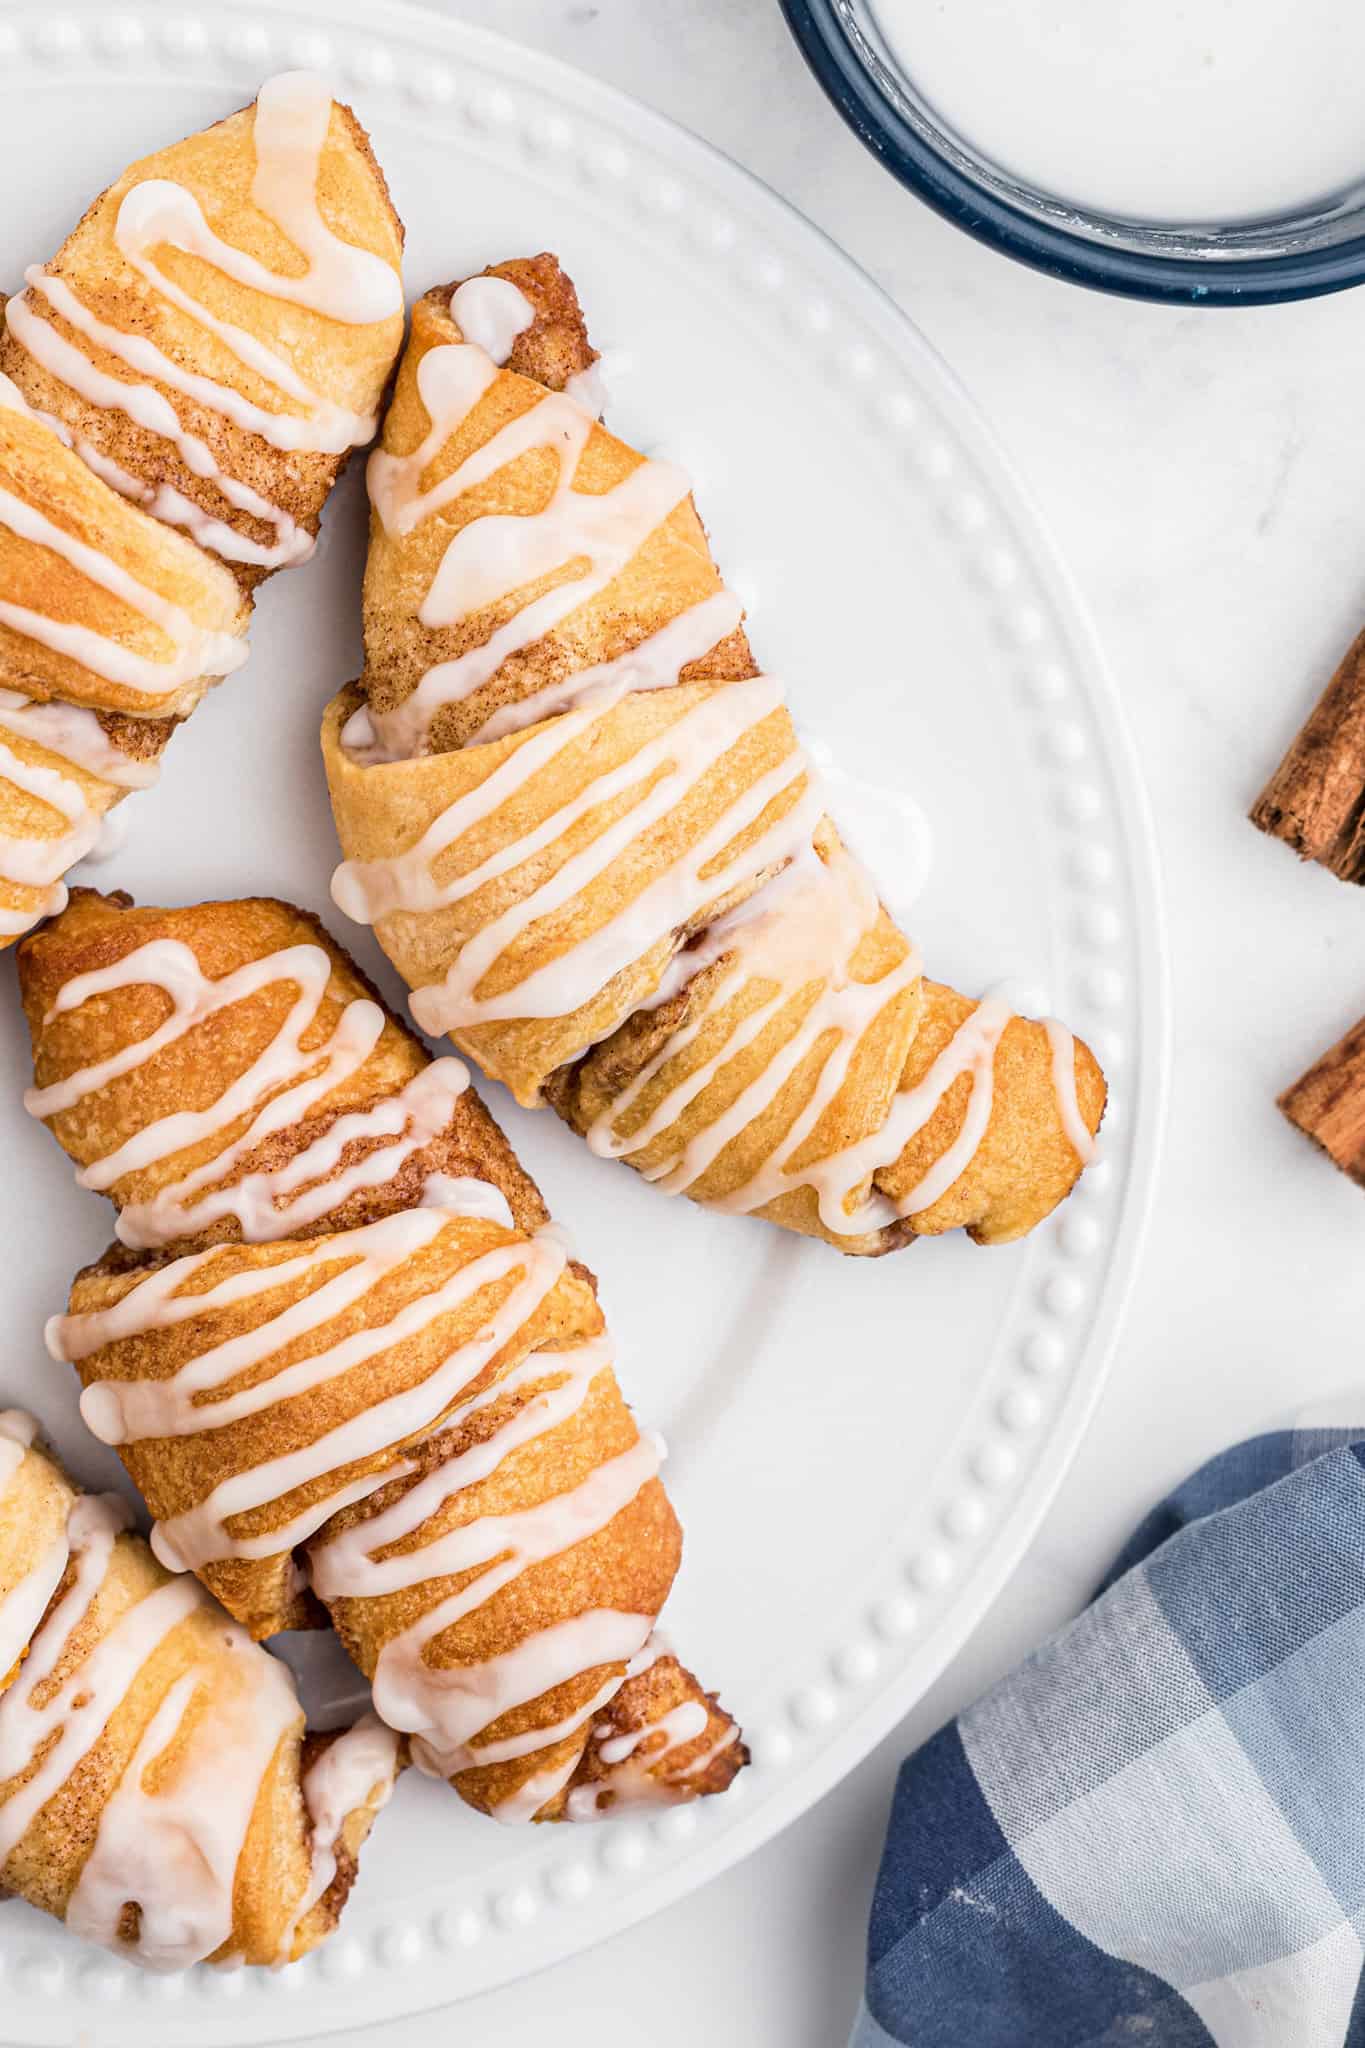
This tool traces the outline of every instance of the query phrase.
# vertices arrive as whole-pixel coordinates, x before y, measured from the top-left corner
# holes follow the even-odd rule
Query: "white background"
[[[1365,1421],[1358,1334],[1365,1314],[1365,1200],[1281,1121],[1273,1096],[1365,1009],[1365,899],[1252,832],[1243,813],[1365,614],[1365,301],[1357,295],[1242,314],[1141,308],[1042,280],[969,242],[906,195],[861,151],[805,72],[772,0],[462,0],[461,14],[563,57],[651,102],[738,158],[810,215],[896,296],[973,392],[1018,463],[1089,603],[1125,700],[1155,810],[1164,870],[1175,1009],[1174,1081],[1164,1169],[1148,1249],[1110,1387],[1076,1468],[1020,1571],[966,1652],[898,1732],[814,1812],[707,1891],[568,1965],[465,2006],[331,2042],[402,2048],[439,2041],[502,2048],[839,2048],[857,2005],[867,1909],[897,1760],[1075,1609],[1145,1507],[1208,1452],[1311,1401],[1336,1396],[1344,1418]]]

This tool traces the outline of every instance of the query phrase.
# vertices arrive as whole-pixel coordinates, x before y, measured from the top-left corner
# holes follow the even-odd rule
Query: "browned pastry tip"
[[[506,368],[553,391],[562,391],[572,378],[583,374],[600,359],[600,352],[591,345],[576,287],[553,253],[544,253],[532,258],[514,258],[489,266],[483,274],[505,278],[520,289],[535,309],[535,319],[513,342]],[[681,680],[736,680],[758,674],[758,668],[742,624],[693,662],[683,665]],[[432,296],[448,305],[459,281],[439,288]],[[700,548],[706,549],[705,532],[692,504]],[[631,628],[629,619],[619,621],[623,633]]]
[[[625,655],[684,607],[720,589],[697,507],[690,497],[678,505],[627,576],[596,604],[503,665],[489,685],[440,710],[426,746],[435,754],[463,746],[489,716],[591,663]],[[423,627],[417,616],[422,588],[469,509],[462,505],[426,524],[407,544],[392,543],[375,513],[366,575],[364,695],[381,711],[405,701],[432,665],[475,646],[521,603],[543,593],[558,577],[541,579],[504,604],[483,609],[456,633]],[[493,265],[481,275],[502,277],[526,290],[536,315],[514,342],[505,373],[477,409],[487,433],[526,410],[542,390],[556,392],[596,361],[573,285],[550,254]],[[411,454],[431,424],[418,388],[420,363],[431,350],[462,339],[450,305],[461,280],[428,292],[416,305],[384,432],[383,449]],[[470,494],[479,509],[526,513],[540,508],[555,485],[555,466],[532,454],[516,462],[489,486],[497,501],[480,504],[486,492]],[[682,669],[683,679],[733,680],[757,673],[742,623]],[[642,463],[638,453],[599,426],[593,434],[588,459],[594,489],[608,488]],[[457,435],[426,472],[428,487],[437,485],[467,444]]]
[[[552,253],[542,253],[533,257],[519,258],[488,266],[483,275],[503,278],[518,288],[534,309],[534,319],[513,340],[507,367],[553,390],[562,391],[571,378],[585,373],[600,357],[591,344],[575,286]],[[448,310],[459,281],[435,288],[429,296],[434,304]]]
[[[673,1653],[663,1650],[644,1670],[629,1678],[594,1722],[591,1739],[569,1783],[540,1818],[554,1820],[609,1817],[613,1808],[653,1802],[664,1804],[723,1793],[751,1759],[736,1722]]]

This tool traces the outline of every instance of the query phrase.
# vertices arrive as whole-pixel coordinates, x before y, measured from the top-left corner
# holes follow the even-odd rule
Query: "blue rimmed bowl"
[[[1274,303],[1340,290],[1365,281],[1365,185],[1322,204],[1255,221],[1180,225],[1126,218],[1073,205],[1003,170],[939,119],[883,39],[867,0],[779,0],[795,39],[825,92],[856,134],[893,175],[950,221],[990,246],[1051,275],[1096,289],[1144,299],[1210,305]]]

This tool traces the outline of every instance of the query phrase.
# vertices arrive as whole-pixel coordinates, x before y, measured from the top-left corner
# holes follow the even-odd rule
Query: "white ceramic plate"
[[[471,1994],[583,1947],[702,1883],[796,1816],[854,1765],[939,1674],[1018,1559],[1071,1458],[1101,1381],[1142,1230],[1163,1089],[1164,991],[1149,835],[1119,713],[1077,602],[991,439],[938,359],[868,280],[768,191],[657,116],[542,58],[416,11],[332,0],[325,6],[38,10],[0,14],[1,278],[50,253],[93,194],[129,160],[246,102],[269,71],[300,63],[327,70],[369,126],[406,225],[410,292],[511,254],[554,248],[578,282],[595,336],[612,355],[612,423],[688,465],[724,571],[747,599],[759,657],[788,676],[797,712],[857,776],[915,793],[930,817],[937,852],[915,926],[932,971],[967,988],[1021,978],[1092,1039],[1114,1082],[1102,1165],[1057,1222],[1020,1247],[989,1252],[948,1240],[871,1263],[667,1200],[590,1154],[551,1118],[493,1105],[602,1280],[628,1394],[670,1439],[668,1476],[687,1528],[686,1562],[666,1620],[672,1640],[745,1721],[756,1762],[723,1801],[594,1829],[500,1830],[437,1786],[410,1775],[376,1833],[338,1940],[282,1976],[139,1977],[15,1902],[0,1908],[0,2034],[13,2043],[69,2042],[97,2022],[99,2043],[241,2044],[353,2025]],[[331,506],[319,558],[262,593],[249,668],[205,704],[171,751],[161,788],[128,804],[131,838],[98,878],[154,902],[268,891],[322,908],[335,852],[315,736],[322,704],[358,667],[358,583],[365,527],[358,470]],[[116,1484],[119,1469],[82,1434],[67,1372],[44,1359],[41,1323],[109,1234],[108,1216],[19,1107],[27,1043],[10,988],[0,1015],[0,1202],[8,1334],[0,1397],[33,1405],[80,1475]],[[334,914],[331,925],[392,990],[372,943]]]

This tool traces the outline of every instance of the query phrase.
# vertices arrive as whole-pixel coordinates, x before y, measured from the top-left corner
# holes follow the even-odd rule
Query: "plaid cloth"
[[[851,2048],[1365,2048],[1365,1444],[1346,1431],[1284,1431],[1244,1443],[1206,1465],[1148,1518],[1082,1616],[901,1767],[871,1918],[866,1996]]]

